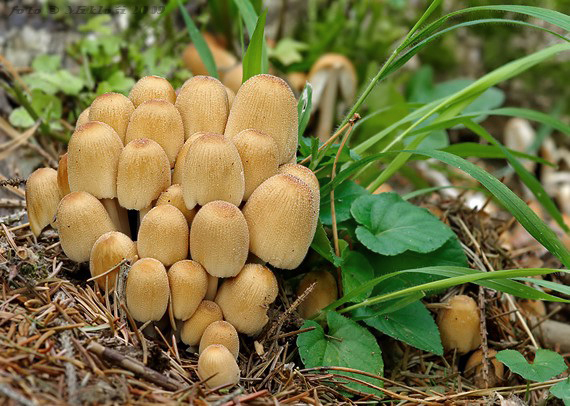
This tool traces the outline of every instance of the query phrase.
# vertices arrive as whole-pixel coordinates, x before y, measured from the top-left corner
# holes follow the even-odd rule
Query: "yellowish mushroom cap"
[[[70,193],[70,190],[68,178],[68,154],[66,153],[61,156],[58,164],[57,175],[57,180],[60,196],[62,197]]]
[[[151,258],[142,258],[133,264],[129,271],[126,283],[126,297],[127,307],[131,316],[136,320],[143,323],[149,321],[159,321],[165,313],[168,307],[170,291],[168,278],[166,270],[163,264],[155,259]]]
[[[208,272],[208,286],[206,294],[204,299],[210,301],[214,301],[217,293],[219,278],[211,275]]]
[[[242,84],[243,72],[243,67],[242,63],[238,63],[221,73],[220,76],[222,83],[229,88],[234,92],[237,93],[239,89]]]
[[[448,308],[441,310],[438,315],[437,322],[440,331],[442,343],[445,350],[456,350],[460,355],[476,349],[481,344],[480,325],[480,312],[476,303],[471,297],[464,295],[455,295],[448,303]]]
[[[90,107],[87,107],[78,117],[76,121],[75,128],[77,128],[89,122]]]
[[[314,194],[315,211],[318,213],[320,209],[320,189],[319,182],[316,176],[313,171],[306,167],[302,165],[294,163],[290,163],[279,166],[278,173],[284,174],[288,174],[296,177],[305,183],[310,187]],[[315,225],[316,228],[316,222]]]
[[[229,323],[225,321],[216,321],[209,325],[204,332],[200,341],[199,352],[201,355],[207,347],[213,344],[220,344],[227,348],[231,352],[235,359],[237,359],[239,352],[239,338],[236,329]]]
[[[211,37],[204,36],[211,52],[219,74],[223,74],[223,72],[229,69],[238,63],[237,58],[228,51],[223,48]],[[194,44],[190,44],[186,48],[183,54],[183,60],[187,69],[191,71],[193,75],[209,75],[208,71],[201,59],[199,54]]]
[[[119,136],[123,144],[125,144],[125,136],[130,117],[134,110],[134,106],[130,99],[123,95],[118,93],[106,93],[97,97],[93,102],[90,108],[89,115],[89,121],[99,121],[107,124],[115,130]]]
[[[191,210],[187,209],[184,203],[182,189],[179,184],[173,184],[167,189],[161,193],[155,204],[156,206],[168,204],[173,206],[180,210],[186,219],[189,225],[191,224],[197,212],[196,208]]]
[[[195,133],[187,139],[182,147],[179,151],[176,160],[173,172],[172,173],[172,184],[182,184],[185,165],[186,158],[190,145],[199,137],[205,134],[205,133],[200,132]]]
[[[26,207],[30,224],[30,228],[35,236],[39,236],[43,229],[48,225],[53,222],[61,196],[58,186],[58,174],[53,168],[40,168],[33,172],[28,178],[26,185]]]
[[[313,289],[305,298],[298,307],[300,316],[305,319],[309,319],[325,307],[337,300],[338,294],[337,284],[335,279],[332,274],[324,270],[320,270],[316,271],[311,271],[302,278],[297,289],[297,296],[301,296],[309,286],[316,282],[316,284]]]
[[[227,86],[225,86],[226,93],[227,95],[229,108],[231,108],[232,105],[235,98],[235,93],[232,89]]]
[[[200,303],[200,304],[192,316],[183,323],[180,336],[182,341],[186,344],[192,346],[198,345],[205,329],[212,323],[223,319],[222,309],[214,302],[205,300]]]
[[[204,383],[210,388],[222,386],[231,386],[237,384],[240,379],[240,370],[234,357],[228,349],[222,345],[217,344],[213,344],[204,349],[199,358],[198,363],[198,374],[201,380],[208,380]]]
[[[93,277],[100,275],[108,271],[115,265],[119,263],[124,259],[132,262],[138,259],[136,244],[126,235],[117,231],[111,231],[100,236],[92,247],[89,266],[91,275]],[[115,288],[116,277],[119,271],[119,267],[115,267],[113,271],[102,277],[96,279],[97,284],[103,289],[107,287],[111,290]]]
[[[197,262],[190,260],[182,260],[172,265],[168,271],[168,275],[171,292],[173,313],[175,318],[181,320],[187,320],[193,315],[204,298],[206,294],[208,286],[208,277],[204,268]]]
[[[465,367],[465,376],[472,379],[476,386],[482,389],[486,389],[488,387],[496,387],[502,382],[504,375],[504,365],[496,359],[497,351],[489,348],[487,352],[489,370],[485,380],[483,373],[483,352],[480,348],[470,356]]]
[[[170,83],[164,78],[157,76],[147,76],[140,79],[133,87],[129,95],[129,98],[132,102],[135,108],[147,100],[158,99],[162,99],[174,104],[176,100],[176,92]]]

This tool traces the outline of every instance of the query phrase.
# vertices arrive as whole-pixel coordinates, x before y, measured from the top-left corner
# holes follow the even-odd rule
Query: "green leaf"
[[[316,230],[315,235],[311,244],[311,248],[321,255],[322,257],[326,259],[330,262],[337,267],[341,265],[342,259],[336,256],[333,249],[330,241],[328,238],[321,222],[319,220]]]
[[[281,63],[286,66],[288,66],[294,63],[302,61],[303,58],[300,52],[309,48],[307,44],[295,40],[291,38],[284,38],[278,42],[274,49],[270,50],[270,54],[269,56],[276,59]]]
[[[462,157],[494,158],[505,158],[505,154],[503,150],[496,146],[483,144],[472,142],[463,142],[454,144],[442,149],[444,151]],[[537,162],[543,165],[552,166],[556,165],[538,156],[533,155],[506,148],[514,156],[532,161]]]
[[[454,235],[451,230],[428,211],[403,200],[395,193],[383,193],[378,195],[362,196],[355,200],[351,208],[352,215],[360,225],[356,230],[357,239],[373,252],[385,255],[397,255],[409,250],[414,252],[427,253],[435,250],[441,246]]]
[[[34,120],[29,114],[24,107],[19,107],[14,109],[9,116],[9,121],[12,126],[17,127],[26,128],[30,127],[34,125]]]
[[[66,94],[71,95],[78,95],[84,86],[84,83],[82,79],[76,76],[72,75],[69,71],[65,70],[59,70],[54,76],[54,81],[60,90]]]
[[[259,23],[259,19],[257,14],[250,0],[234,0],[234,2],[238,8],[241,15],[245,23],[248,32],[250,37],[250,44],[253,39],[253,36],[257,27]],[[266,42],[264,36],[263,36],[262,40],[261,73],[267,73],[269,65],[268,66],[267,47]]]
[[[264,32],[267,10],[265,10],[259,17],[257,20],[257,24],[250,41],[243,59],[243,72],[242,83],[254,76],[265,72],[263,66],[263,46],[265,42]]]
[[[369,194],[363,187],[351,181],[347,181],[335,189],[334,195],[335,201],[335,211],[337,223],[347,220],[351,217],[350,209],[353,202],[360,196]],[[322,223],[326,225],[332,225],[331,204],[330,193],[321,195],[321,199],[319,216]]]
[[[342,282],[343,290],[347,292],[352,290],[374,278],[374,270],[364,254],[356,251],[347,250],[344,251],[342,256],[343,260],[341,267],[342,275]],[[363,300],[369,296],[373,289],[370,290],[359,295],[352,299],[356,302]]]
[[[104,81],[99,83],[97,89],[97,95],[110,92],[116,92],[125,94],[131,89],[134,84],[134,79],[125,76],[124,71],[116,71]]]
[[[513,372],[518,374],[522,377],[527,380],[538,382],[544,382],[565,371],[567,367],[562,356],[555,352],[543,349],[538,349],[535,355],[534,362],[530,365],[522,354],[514,350],[504,350],[497,353],[496,359],[506,365]]]
[[[557,398],[562,400],[565,406],[570,406],[570,379],[566,379],[558,383],[550,388],[550,393]]]
[[[443,349],[438,328],[431,314],[420,301],[418,301],[393,312],[377,316],[375,314],[380,311],[382,306],[379,305],[357,309],[353,314],[360,317],[366,317],[363,321],[368,325],[389,336],[419,349],[439,355],[443,355]]]
[[[383,362],[380,348],[375,338],[370,332],[353,321],[333,312],[327,312],[327,318],[328,332],[326,333],[320,325],[314,321],[306,321],[302,328],[314,327],[314,330],[300,334],[297,339],[297,344],[300,356],[306,368],[325,366],[337,366],[355,369],[381,376],[383,375]],[[377,386],[382,386],[382,382],[377,379],[357,374],[342,372],[336,372],[339,374],[356,378],[370,383]],[[379,391],[357,383],[348,381],[347,386],[356,390],[381,396]]]
[[[298,121],[298,131],[299,143],[301,143],[303,135],[308,124],[311,115],[312,107],[312,85],[307,81],[306,84],[302,92],[298,102],[298,108],[297,106],[299,120]]]
[[[56,71],[60,67],[61,63],[61,56],[57,55],[50,55],[44,54],[36,57],[33,62],[32,67],[34,71],[41,72],[52,73]]]

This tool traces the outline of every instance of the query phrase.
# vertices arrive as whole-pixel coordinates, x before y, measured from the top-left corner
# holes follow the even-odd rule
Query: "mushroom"
[[[119,270],[119,266],[115,266],[125,259],[131,262],[138,260],[136,244],[126,235],[117,231],[111,231],[100,236],[96,241],[92,248],[90,255],[89,269],[92,277],[96,277],[105,273],[107,274],[96,279],[97,284],[103,289],[113,290]]]
[[[60,195],[62,197],[70,193],[70,190],[68,176],[68,156],[67,152],[61,156],[58,164],[57,175],[57,182]]]
[[[243,66],[241,62],[221,73],[221,79],[222,83],[233,91],[237,93],[242,84],[243,74]]]
[[[504,365],[496,359],[497,351],[489,348],[487,356],[490,361],[488,364],[489,369],[486,380],[483,374],[483,352],[480,348],[470,356],[465,367],[465,376],[469,378],[473,378],[473,382],[478,388],[485,389],[489,387],[495,387],[503,381],[504,371]]]
[[[175,164],[172,174],[172,184],[182,184],[186,158],[190,145],[198,138],[206,133],[199,132],[194,134],[186,140],[184,144],[178,153]]]
[[[222,134],[225,127],[229,111],[229,103],[227,93],[223,84],[218,80],[209,76],[195,76],[185,82],[177,96],[176,107],[179,111],[183,121],[186,139],[196,132],[204,132]]]
[[[127,307],[131,316],[137,321],[144,323],[151,321],[159,321],[166,312],[168,306],[170,293],[169,282],[166,270],[163,264],[157,260],[152,258],[142,258],[135,262],[131,267],[128,274],[126,282],[126,299]]]
[[[128,209],[139,210],[141,219],[150,210],[153,201],[157,199],[163,191],[170,187],[170,165],[167,155],[157,142],[143,138],[131,141],[124,148],[120,155],[117,176],[117,192],[118,200],[121,206]]]
[[[297,296],[301,296],[314,282],[316,284],[313,289],[305,298],[298,307],[300,316],[305,319],[311,318],[324,308],[338,299],[338,291],[336,281],[332,274],[324,270],[319,270],[315,271],[311,271],[302,278],[297,289]]]
[[[187,221],[183,214],[176,207],[167,204],[157,206],[150,210],[142,219],[138,233],[137,243],[137,247],[140,257],[148,257],[157,259],[166,266],[169,266],[188,257],[188,246],[189,230]]]
[[[245,190],[243,200],[245,201],[258,186],[267,179],[277,173],[278,165],[278,151],[277,146],[273,138],[259,131],[251,129],[247,129],[242,131],[234,137],[233,141],[239,153],[244,170]]]
[[[106,93],[96,97],[90,108],[89,115],[89,121],[99,121],[107,124],[115,130],[119,136],[123,144],[126,144],[125,137],[128,123],[131,115],[135,109],[133,104],[130,99],[123,95],[118,93]]]
[[[198,137],[190,144],[185,160],[183,177],[181,185],[183,190],[184,201],[188,209],[193,209],[197,204],[202,206],[209,202],[216,200],[223,200],[238,206],[242,200],[245,186],[243,168],[238,151],[233,143],[222,135],[212,134],[205,134]]]
[[[76,121],[75,128],[77,128],[89,122],[90,107],[87,107],[86,109],[81,112]]]
[[[201,355],[207,347],[213,344],[220,344],[227,348],[236,360],[238,358],[239,350],[239,338],[236,329],[229,323],[225,321],[217,321],[210,324],[205,330],[200,341],[199,352]]]
[[[265,266],[258,264],[246,264],[239,274],[236,277],[226,280],[219,289],[215,300],[222,310],[224,318],[235,327],[237,331],[251,336],[259,334],[268,321],[267,312],[268,306],[275,301],[278,293],[278,288],[276,279],[273,273]]]
[[[208,278],[208,285],[206,294],[204,299],[210,301],[216,300],[215,299],[215,297],[217,293],[218,287],[219,278],[211,275],[209,273],[207,274]]]
[[[228,349],[222,345],[218,344],[213,344],[205,348],[199,357],[198,362],[198,367],[197,371],[201,380],[204,380],[207,387],[212,388],[222,386],[232,386],[238,383],[240,379],[240,370],[234,357]]]
[[[279,166],[278,173],[284,174],[288,174],[296,177],[308,185],[314,193],[315,197],[314,202],[316,204],[315,209],[318,212],[320,209],[320,187],[319,182],[316,176],[313,171],[306,167],[302,165],[294,163],[290,163]]]
[[[36,237],[39,236],[43,229],[49,224],[53,222],[61,197],[58,185],[58,174],[53,168],[41,168],[34,171],[28,178],[26,185],[26,206],[31,230]]]
[[[460,354],[464,354],[475,349],[481,344],[480,325],[480,312],[478,307],[474,300],[468,296],[464,295],[457,295],[449,300],[448,307],[441,310],[438,315],[437,322],[440,332],[442,343],[445,350],[455,350]]]
[[[250,232],[250,251],[262,260],[276,267],[284,269],[294,269],[300,265],[307,253],[315,232],[318,218],[318,209],[317,198],[312,188],[298,178],[288,174],[277,174],[268,179],[257,188],[249,198],[242,210]]]
[[[232,89],[227,86],[225,86],[225,88],[228,100],[228,105],[230,109],[232,105],[235,98],[235,93]]]
[[[303,90],[306,84],[307,80],[307,74],[303,72],[290,72],[292,73],[288,73],[286,77],[288,82],[293,90],[298,94]]]
[[[82,192],[72,192],[62,198],[57,209],[57,226],[59,233],[61,246],[67,257],[76,262],[84,262],[89,260],[92,247],[100,236],[111,231],[116,231],[116,228],[104,207],[100,201],[89,193],[81,191]]]
[[[130,118],[126,132],[125,143],[128,143],[136,139],[145,138],[156,141],[163,149],[168,157],[171,169],[173,167],[178,153],[184,143],[184,126],[181,115],[176,107],[172,104],[164,100],[156,99],[143,102],[135,109]]]
[[[247,224],[243,215],[239,208],[228,202],[217,200],[206,204],[197,213],[193,221],[190,233],[190,247],[191,257],[202,265],[210,275],[218,277],[232,277],[238,274],[245,264],[248,255],[249,239],[249,233]]]
[[[183,260],[173,264],[168,271],[168,276],[170,288],[172,304],[173,314],[176,319],[183,320],[189,319],[196,311],[206,294],[208,286],[208,277],[206,272],[200,264],[191,260]]]
[[[179,184],[173,184],[160,194],[154,206],[166,205],[165,204],[171,205],[177,208],[183,214],[187,221],[189,226],[190,226],[196,214],[197,210],[195,209],[190,210],[186,208],[184,203],[182,189]]]
[[[183,322],[180,337],[185,344],[192,346],[198,345],[205,329],[212,323],[223,319],[222,309],[214,302],[206,300],[203,300],[190,318]]]
[[[297,148],[298,134],[298,121],[297,104],[294,94],[286,82],[279,78],[268,74],[260,74],[249,79],[239,88],[231,108],[225,130],[225,135],[232,139],[245,129],[254,129],[262,132],[270,136],[275,140],[279,153],[279,164],[286,163],[294,157]]]
[[[140,79],[133,87],[129,95],[129,98],[132,102],[135,108],[136,108],[145,101],[155,99],[162,99],[174,104],[176,100],[176,92],[170,83],[164,78],[157,76],[147,76]]]
[[[310,71],[308,76],[308,80],[313,87],[313,101],[314,111],[319,111],[319,120],[316,134],[320,140],[324,142],[330,138],[333,126],[337,113],[338,92],[340,91],[343,103],[347,106],[351,103],[355,96],[357,85],[357,78],[355,69],[352,63],[345,56],[333,53],[329,53],[322,56],[315,62]]]

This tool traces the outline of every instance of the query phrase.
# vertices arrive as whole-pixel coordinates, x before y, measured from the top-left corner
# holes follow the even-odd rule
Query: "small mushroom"
[[[232,89],[227,86],[225,86],[225,88],[228,100],[228,105],[230,109],[232,105],[235,98],[235,93]]]
[[[96,241],[91,250],[89,266],[90,272],[92,277],[96,277],[113,269],[110,273],[96,279],[97,284],[103,289],[113,290],[119,270],[119,266],[113,267],[125,259],[132,262],[138,259],[136,244],[126,235],[120,232],[115,231],[111,231],[100,236]]]
[[[292,73],[288,73],[286,77],[288,82],[293,90],[298,94],[302,91],[306,84],[307,80],[307,74],[303,72],[290,72]]]
[[[228,97],[224,85],[218,80],[209,76],[195,76],[185,82],[177,96],[176,107],[179,111],[184,123],[185,139],[187,139],[193,134],[197,132],[202,132],[222,134],[224,130],[229,111],[229,106]]]
[[[237,331],[252,336],[259,334],[268,321],[267,312],[268,306],[275,301],[278,293],[278,288],[276,279],[273,273],[265,266],[258,264],[246,264],[238,275],[225,281],[219,289],[215,300],[222,310],[224,318],[235,327]]]
[[[147,76],[140,79],[133,87],[129,95],[129,98],[136,109],[141,104],[146,101],[154,99],[162,99],[174,104],[176,100],[176,92],[170,83],[164,78],[157,76]]]
[[[249,232],[244,216],[237,206],[227,202],[218,200],[205,204],[198,212],[193,221],[190,233],[190,243],[191,257],[202,265],[210,275],[218,277],[232,277],[238,274],[245,264],[248,255],[249,239]]]
[[[490,349],[488,351],[488,358],[490,362],[488,364],[489,369],[486,380],[483,374],[483,352],[480,348],[470,356],[465,367],[465,376],[473,379],[473,381],[478,388],[485,389],[489,387],[495,387],[503,381],[504,373],[504,365],[499,361],[496,358],[497,351]]]
[[[291,160],[295,154],[297,148],[298,134],[298,121],[297,104],[294,94],[286,82],[279,78],[268,74],[260,74],[249,79],[239,88],[230,111],[224,134],[232,139],[245,129],[254,129],[262,132],[270,136],[275,140],[279,153],[279,164],[285,163]]]
[[[223,84],[229,88],[234,92],[238,92],[242,84],[243,74],[243,66],[241,62],[239,62],[223,72],[220,77]]]
[[[332,134],[332,130],[337,114],[337,104],[339,100],[338,93],[340,92],[344,106],[341,106],[343,109],[352,103],[355,96],[357,85],[357,78],[355,68],[348,58],[339,54],[329,53],[322,56],[315,62],[310,71],[308,76],[308,80],[313,87],[313,101],[314,111],[319,111],[319,118],[318,127],[316,133],[319,139],[324,142],[329,139]]]
[[[33,172],[28,178],[26,185],[26,207],[30,224],[30,228],[35,236],[39,236],[43,229],[48,225],[53,222],[61,197],[58,185],[58,174],[53,168],[40,168]]]
[[[66,153],[61,156],[58,164],[57,175],[57,182],[60,195],[62,197],[70,193],[70,190],[68,176],[68,154]]]
[[[75,128],[77,128],[89,122],[90,107],[87,107],[78,117],[76,121]]]
[[[163,192],[161,194],[157,200],[155,206],[158,206],[168,204],[173,206],[177,208],[183,214],[187,221],[189,226],[190,226],[197,212],[196,208],[191,210],[187,209],[184,203],[182,189],[179,184],[173,184],[169,187]]]
[[[211,275],[209,273],[207,274],[208,278],[208,286],[206,294],[204,299],[210,301],[214,301],[217,293],[218,287],[219,278]]]
[[[242,210],[250,232],[250,251],[261,259],[276,267],[284,269],[294,269],[300,265],[307,253],[315,232],[318,215],[316,197],[312,188],[297,177],[287,174],[277,174],[262,183],[251,195]]]
[[[183,322],[180,337],[185,344],[192,346],[198,345],[205,329],[212,323],[223,319],[222,309],[214,302],[206,300],[203,300],[190,318]]]
[[[131,115],[135,109],[133,104],[130,99],[123,95],[118,93],[106,93],[97,97],[93,102],[90,108],[89,115],[89,121],[99,121],[107,124],[115,130],[119,136],[123,144],[125,144],[125,137],[128,123]]]
[[[142,219],[138,233],[137,243],[137,247],[140,257],[148,257],[157,259],[166,266],[169,266],[188,257],[189,228],[185,217],[177,208],[171,205],[159,205],[150,210]]]
[[[251,129],[247,129],[242,131],[234,137],[233,141],[239,153],[244,170],[245,186],[245,190],[243,200],[245,201],[258,186],[267,179],[277,173],[278,165],[278,151],[277,146],[273,138],[259,131]]]
[[[157,260],[152,258],[142,258],[133,264],[129,271],[126,282],[126,299],[127,307],[131,316],[137,321],[144,323],[151,321],[159,321],[166,312],[168,306],[170,293],[169,284],[167,273],[163,264]]]
[[[239,349],[239,338],[236,329],[229,323],[225,321],[217,321],[210,324],[205,330],[200,341],[199,352],[201,355],[207,347],[213,344],[219,344],[224,346],[231,352],[235,359],[238,359]]]
[[[199,357],[198,362],[198,374],[201,380],[205,380],[206,387],[213,388],[223,386],[232,386],[238,383],[240,379],[240,370],[234,357],[228,349],[222,345],[218,344],[213,344],[204,349]]]
[[[305,298],[298,307],[300,316],[305,319],[311,318],[324,308],[338,299],[338,291],[336,281],[332,274],[324,270],[320,270],[316,271],[311,271],[302,278],[297,289],[297,296],[301,296],[314,282],[316,284],[313,289]]]
[[[172,104],[164,100],[156,99],[143,102],[135,109],[130,118],[126,132],[125,143],[128,143],[136,139],[145,138],[155,141],[162,147],[168,157],[171,169],[173,167],[178,153],[184,143],[184,126],[181,115],[176,107]]]
[[[284,174],[288,174],[296,177],[308,185],[314,193],[315,197],[314,201],[315,205],[315,210],[318,212],[320,208],[320,187],[319,182],[316,176],[313,171],[306,167],[302,165],[294,163],[290,163],[279,166],[278,173]]]
[[[191,260],[182,260],[172,265],[169,270],[168,274],[171,296],[173,313],[175,318],[183,321],[189,319],[196,311],[206,294],[208,286],[208,278],[207,273],[199,263]]]
[[[63,197],[58,206],[56,216],[61,245],[64,252],[70,259],[76,262],[84,262],[89,260],[92,247],[100,236],[111,231],[116,231],[116,228],[101,202],[89,193],[81,191],[82,192],[73,192]]]
[[[460,354],[464,354],[475,349],[481,344],[480,325],[480,312],[476,303],[471,297],[464,295],[457,295],[449,300],[448,307],[441,310],[438,315],[437,322],[440,331],[442,343],[445,350],[456,350]]]
[[[223,200],[238,206],[242,200],[245,186],[243,168],[238,151],[233,143],[222,135],[212,134],[205,134],[196,138],[190,145],[185,160],[183,177],[181,185],[183,190],[184,201],[188,209],[193,209],[197,204],[202,206],[209,202],[216,200]]]
[[[187,139],[182,147],[179,151],[176,160],[174,168],[172,174],[172,184],[182,184],[186,158],[190,145],[199,137],[205,134],[201,132],[197,132]]]

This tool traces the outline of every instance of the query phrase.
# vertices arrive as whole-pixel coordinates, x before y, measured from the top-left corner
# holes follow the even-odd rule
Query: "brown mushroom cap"
[[[126,301],[129,312],[134,319],[140,322],[155,321],[159,321],[165,313],[168,307],[170,291],[168,277],[164,265],[155,259],[151,258],[142,258],[133,264],[129,271],[126,282]]]
[[[238,206],[242,202],[245,187],[243,169],[238,151],[233,143],[222,135],[212,134],[205,134],[196,138],[190,145],[185,159],[182,186],[186,208],[193,209],[197,204],[202,206],[209,202],[216,200],[223,200]]]
[[[178,153],[184,143],[184,125],[179,112],[174,105],[164,100],[155,99],[142,102],[134,111],[131,116],[126,131],[125,144],[139,138],[147,138],[156,141],[163,149],[166,153],[171,167],[173,167]]]
[[[237,93],[242,84],[243,72],[243,67],[242,63],[238,63],[221,73],[220,77],[223,84],[229,88],[234,92]]]
[[[223,48],[211,37],[204,36],[205,39],[212,54],[219,75],[238,63],[237,58],[228,51]],[[194,44],[190,44],[185,48],[183,55],[183,60],[187,69],[191,71],[193,75],[209,75],[208,71],[201,59],[199,54]]]
[[[33,172],[28,178],[26,186],[26,207],[30,224],[30,228],[35,236],[39,236],[42,230],[49,224],[53,222],[61,197],[58,185],[58,174],[54,169],[48,168],[40,168]]]
[[[271,75],[261,74],[248,79],[239,89],[232,105],[224,134],[233,139],[237,134],[246,129],[255,129],[271,136],[276,142],[279,152],[279,164],[286,163],[296,154],[298,135],[298,125],[297,103],[292,91],[282,79]]]
[[[60,194],[61,198],[62,197],[70,193],[70,190],[68,176],[68,154],[66,153],[61,156],[58,164],[57,175],[57,182]]]
[[[171,293],[173,314],[175,318],[181,320],[187,320],[193,315],[204,298],[206,294],[208,286],[208,277],[206,272],[200,264],[194,261],[188,260],[182,260],[172,265],[168,271],[168,275]]]
[[[235,98],[235,93],[232,89],[227,86],[225,86],[226,93],[227,95],[229,108],[231,108],[232,105]]]
[[[91,276],[95,277],[109,271],[115,265],[119,263],[124,259],[132,262],[138,259],[136,245],[129,237],[122,233],[115,231],[111,231],[100,236],[92,247],[89,265]],[[109,288],[109,290],[113,290],[115,286],[116,277],[119,271],[118,266],[105,276],[96,279],[97,284],[103,289]]]
[[[252,336],[258,334],[268,322],[267,311],[268,306],[275,301],[278,293],[278,288],[276,279],[274,275],[269,269],[262,265],[258,264],[247,264],[236,277],[226,280],[219,289],[215,300],[222,310],[225,319],[235,327],[237,331]]]
[[[307,81],[307,74],[303,72],[292,72],[287,74],[287,80],[292,88],[293,90],[297,92],[297,94],[301,92],[305,86],[305,85]]]
[[[140,79],[133,87],[129,95],[129,99],[131,100],[135,108],[147,100],[158,99],[162,99],[174,104],[176,100],[176,92],[170,83],[164,78],[157,76],[147,76]]]
[[[314,283],[316,284],[311,292],[304,299],[299,306],[299,313],[302,318],[308,319],[333,302],[338,299],[338,290],[336,281],[332,274],[324,270],[319,270],[315,271],[312,271],[305,275],[298,285],[297,292],[298,296],[302,295],[306,289]]]
[[[210,324],[205,330],[200,341],[199,350],[200,355],[209,346],[213,344],[220,344],[227,348],[231,352],[235,359],[237,359],[239,352],[239,338],[236,329],[229,323],[225,321],[217,321]]]
[[[198,210],[194,209],[190,210],[186,208],[183,198],[183,194],[181,186],[178,184],[173,184],[167,189],[161,193],[155,204],[156,206],[168,204],[173,206],[180,210],[186,219],[189,225],[191,224]]]
[[[205,204],[198,212],[193,221],[190,236],[191,257],[203,265],[209,274],[218,277],[231,277],[237,275],[243,267],[248,256],[249,234],[247,224],[241,211],[233,204],[218,200]]]
[[[90,108],[89,115],[89,121],[99,121],[107,124],[115,130],[119,136],[123,144],[125,144],[125,137],[128,123],[131,115],[135,109],[133,104],[130,99],[123,95],[118,93],[106,93],[97,97],[93,102]]]
[[[211,275],[208,272],[208,286],[206,294],[204,299],[210,301],[214,301],[217,293],[218,288],[219,278]]]
[[[229,350],[222,345],[217,344],[213,344],[204,349],[198,360],[198,374],[201,380],[206,380],[205,384],[210,388],[214,388],[220,386],[233,385],[238,383],[240,379],[240,371],[235,359]]]
[[[157,259],[166,266],[169,266],[188,257],[188,251],[189,231],[187,222],[185,217],[178,209],[171,205],[160,205],[151,209],[143,218],[140,224],[137,241],[137,247],[140,257],[148,257]]]
[[[244,170],[245,186],[245,190],[243,199],[247,200],[253,191],[264,181],[277,173],[278,165],[278,151],[277,146],[272,137],[253,129],[247,129],[242,131],[234,137],[233,141],[239,153]]]
[[[174,169],[172,173],[172,184],[182,184],[186,158],[187,153],[191,144],[199,137],[206,133],[198,132],[188,138],[178,153],[175,164]]]
[[[484,389],[488,387],[495,387],[502,382],[504,375],[504,365],[496,359],[497,351],[489,348],[487,354],[489,361],[488,365],[489,369],[486,380],[483,374],[483,352],[480,348],[470,356],[465,367],[465,373],[466,377],[471,378],[477,387]]]
[[[317,203],[315,203],[316,196],[311,188],[298,178],[287,174],[277,174],[262,183],[251,195],[243,208],[243,213],[248,225],[250,233],[250,251],[261,259],[276,267],[284,269],[293,269],[299,266],[307,253],[315,232],[318,218]]]
[[[229,106],[228,97],[224,85],[218,80],[209,76],[194,76],[185,82],[177,96],[176,107],[179,111],[184,123],[185,139],[187,139],[193,134],[197,132],[202,132],[222,134],[225,128],[226,123],[229,111]]]
[[[119,158],[119,162],[117,176],[117,195],[120,205],[128,209],[140,210],[151,206],[152,202],[160,196],[160,194],[170,186],[170,167],[167,155],[159,144],[152,140],[142,138],[134,140],[128,143],[124,148]]]
[[[440,331],[442,343],[445,350],[457,350],[458,353],[463,354],[475,349],[481,344],[480,325],[480,311],[475,301],[467,295],[455,295],[448,303],[448,308],[441,310],[438,315],[437,322]]]
[[[320,209],[320,189],[319,182],[316,176],[313,171],[306,167],[302,165],[294,163],[290,163],[279,166],[278,173],[284,174],[288,174],[296,177],[308,185],[314,193],[315,197],[314,199],[315,207],[315,211],[318,213]]]
[[[86,192],[72,192],[61,199],[57,211],[57,224],[62,248],[65,254],[72,260],[78,262],[84,262],[89,260],[92,247],[100,236],[111,231],[117,231],[103,205],[93,196]]]
[[[75,128],[77,128],[89,122],[90,107],[87,107],[78,117],[76,121]]]
[[[95,121],[91,121],[75,130],[69,142],[68,149],[68,177],[71,192],[85,191],[100,199],[106,198],[111,199],[117,197],[117,187],[116,183],[119,158],[123,149],[123,144],[115,130],[105,123]]]
[[[222,309],[214,302],[206,300],[203,300],[198,307],[193,315],[183,323],[180,336],[182,341],[186,344],[192,346],[198,345],[205,329],[212,323],[223,319]]]

